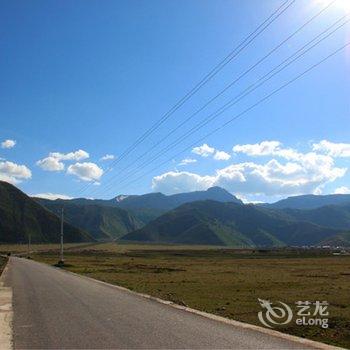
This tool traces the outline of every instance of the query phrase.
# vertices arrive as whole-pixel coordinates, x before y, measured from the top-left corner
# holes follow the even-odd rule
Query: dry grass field
[[[27,244],[0,244],[0,254],[6,254],[10,252],[16,254],[27,254],[28,250],[28,248]],[[30,247],[30,251],[33,252],[38,252],[42,251],[45,252],[53,250],[53,251],[57,251],[58,247],[58,244],[32,244]],[[94,243],[69,243],[65,244],[65,249],[68,250],[92,246],[96,246],[98,244]]]
[[[78,273],[137,291],[149,294],[194,308],[237,320],[260,325],[257,315],[261,309],[257,298],[273,301],[283,301],[296,310],[295,301],[329,301],[329,328],[325,329],[318,326],[298,326],[292,322],[288,325],[277,327],[281,331],[339,346],[350,347],[350,256],[333,256],[329,251],[279,250],[270,251],[264,250],[248,250],[218,249],[214,247],[147,245],[120,245],[112,243],[86,247],[71,247],[66,253],[66,269]],[[33,254],[34,259],[50,264],[57,263],[57,249]]]

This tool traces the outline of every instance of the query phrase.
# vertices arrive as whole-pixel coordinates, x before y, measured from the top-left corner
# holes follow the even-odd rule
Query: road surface
[[[289,339],[285,339],[221,322],[175,308],[99,282],[74,275],[34,261],[12,257],[9,262],[8,270],[5,276],[5,286],[13,288],[13,340],[15,349],[47,349],[51,348],[60,349],[100,349],[127,349],[175,349],[199,349],[299,349],[307,347]]]

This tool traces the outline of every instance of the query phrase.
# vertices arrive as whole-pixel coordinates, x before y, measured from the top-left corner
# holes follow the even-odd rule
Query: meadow
[[[300,301],[327,301],[329,305],[329,328],[324,329],[319,326],[299,326],[292,322],[284,326],[279,326],[275,329],[291,334],[344,347],[350,348],[350,255],[334,256],[330,251],[289,249],[269,250],[220,249],[216,247],[189,246],[139,245],[109,243],[92,246],[75,245],[70,247],[65,254],[66,264],[65,268],[71,271],[107,282],[125,287],[135,291],[145,293],[197,309],[229,318],[261,326],[257,316],[261,308],[257,298],[273,301],[283,301],[296,310],[295,302]],[[58,252],[57,248],[32,254],[33,259],[52,265],[57,263]]]

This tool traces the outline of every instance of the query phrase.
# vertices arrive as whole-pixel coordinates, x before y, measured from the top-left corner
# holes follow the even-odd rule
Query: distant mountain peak
[[[121,202],[130,196],[128,195],[119,195],[115,197],[115,201],[119,203],[120,202]]]
[[[116,205],[126,209],[154,209],[164,211],[173,209],[178,206],[185,203],[201,200],[215,200],[221,202],[233,202],[243,204],[240,200],[226,190],[217,186],[215,186],[203,191],[198,191],[179,193],[171,195],[166,195],[160,192],[156,192],[140,195],[119,195],[112,200]]]
[[[218,186],[214,186],[209,188],[205,191],[210,192],[225,193],[231,194],[227,191],[227,190],[221,187]]]
[[[292,196],[274,203],[268,204],[264,204],[265,208],[266,207],[277,209],[282,209],[286,208],[295,209],[315,209],[323,206],[330,205],[340,205],[350,203],[350,194],[338,194],[324,195],[320,195],[306,194],[308,195]]]

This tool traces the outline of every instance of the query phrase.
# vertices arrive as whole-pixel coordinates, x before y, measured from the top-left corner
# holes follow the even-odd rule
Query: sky
[[[204,189],[213,186],[220,186],[248,202],[273,201],[289,196],[310,193],[319,194],[350,193],[350,46],[343,48],[333,56],[255,107],[251,107],[274,91],[348,43],[350,39],[350,23],[343,24],[345,14],[350,12],[349,0],[339,0],[332,4],[326,0],[246,0],[178,0],[58,1],[48,0],[24,1],[0,1],[0,77],[0,179],[12,183],[28,194],[52,198],[63,197],[111,198],[119,194],[139,194],[157,191],[167,194]],[[234,57],[176,110],[171,109],[237,46]],[[265,82],[262,78],[297,52],[302,53],[308,43],[329,34],[326,38]],[[238,45],[279,7],[286,10],[246,45]],[[195,132],[191,131],[234,98],[234,104]],[[165,120],[134,147],[135,142],[164,116]],[[231,83],[231,87],[210,103],[211,99]],[[242,96],[243,92],[253,85],[256,89]],[[220,126],[239,115],[238,119]]]

